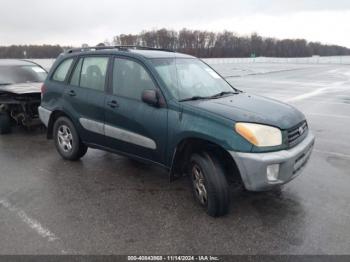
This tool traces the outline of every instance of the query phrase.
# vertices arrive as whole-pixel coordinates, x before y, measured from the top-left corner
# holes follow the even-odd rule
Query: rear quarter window
[[[64,82],[67,76],[69,70],[73,62],[73,59],[68,59],[61,62],[61,63],[56,69],[54,73],[52,78],[54,81],[63,82]]]

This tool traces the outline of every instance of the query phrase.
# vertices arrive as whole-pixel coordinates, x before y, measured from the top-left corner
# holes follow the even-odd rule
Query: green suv
[[[159,165],[167,169],[171,180],[184,175],[190,177],[195,198],[210,216],[221,216],[228,212],[230,200],[230,185],[240,183],[249,191],[262,191],[272,189],[286,183],[296,177],[309,159],[314,143],[314,138],[302,113],[291,106],[277,101],[243,92],[234,88],[209,66],[195,57],[166,50],[127,46],[71,49],[58,57],[42,87],[42,101],[39,109],[40,119],[47,127],[49,139],[53,139],[58,152],[65,160],[78,160],[86,154],[88,147],[101,149]]]

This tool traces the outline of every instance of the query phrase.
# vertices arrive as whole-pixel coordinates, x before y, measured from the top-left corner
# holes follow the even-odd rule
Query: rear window
[[[0,84],[13,84],[17,83],[38,82],[43,82],[47,76],[47,72],[42,68],[36,65],[25,65],[23,66],[0,66]]]
[[[58,66],[53,75],[52,79],[59,82],[64,82],[66,78],[68,72],[73,61],[73,59],[68,59],[66,60],[65,60]]]

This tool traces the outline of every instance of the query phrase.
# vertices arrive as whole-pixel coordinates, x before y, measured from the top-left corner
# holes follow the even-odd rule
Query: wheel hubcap
[[[61,125],[58,130],[58,134],[57,139],[58,139],[58,143],[60,147],[64,152],[68,152],[72,150],[73,144],[73,137],[71,131],[68,126],[64,125]]]
[[[205,179],[201,170],[199,166],[198,165],[194,165],[192,169],[192,178],[195,191],[196,195],[199,200],[201,204],[206,205],[207,203],[207,191],[205,185]]]

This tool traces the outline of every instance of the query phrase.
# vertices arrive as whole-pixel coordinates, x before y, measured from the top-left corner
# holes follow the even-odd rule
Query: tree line
[[[64,51],[64,48],[58,45],[13,45],[11,46],[0,46],[0,58],[18,58],[22,59],[29,58],[55,58],[61,53]]]
[[[179,31],[165,29],[144,31],[138,34],[121,34],[113,37],[112,41],[105,41],[105,45],[135,45],[174,50],[180,52],[204,58],[217,57],[249,57],[253,56],[280,57],[309,57],[314,55],[325,56],[329,56],[350,55],[350,49],[348,48],[336,45],[326,45],[316,42],[308,42],[304,39],[285,39],[281,40],[267,37],[263,37],[255,33],[248,36],[241,36],[229,31],[217,32],[183,29]],[[0,46],[0,58],[55,58],[68,47],[56,45],[14,45],[10,46]]]
[[[121,34],[114,37],[112,43],[114,45],[142,45],[150,47],[170,49],[204,58],[213,57],[246,57],[255,56],[278,57],[307,57],[315,55],[324,56],[350,55],[350,49],[345,47],[334,45],[326,45],[316,42],[308,42],[304,39],[286,39],[280,40],[273,38],[265,38],[255,33],[248,36],[241,36],[229,31],[220,32],[218,33],[206,31],[183,29],[179,31],[161,29],[159,30],[144,31],[138,34]]]

